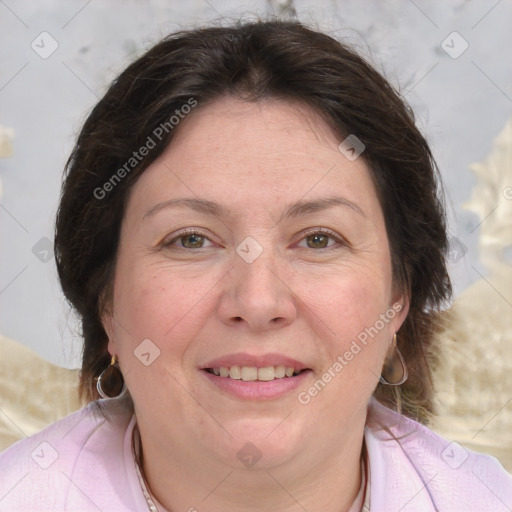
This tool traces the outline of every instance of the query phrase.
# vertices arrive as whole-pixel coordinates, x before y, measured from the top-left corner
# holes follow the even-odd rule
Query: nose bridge
[[[254,261],[250,263],[244,262],[237,262],[241,268],[240,277],[245,284],[249,291],[256,292],[267,293],[273,295],[278,293],[277,289],[280,282],[277,278],[277,266],[275,261],[275,256],[271,254],[271,250],[267,249],[264,254],[260,256]]]
[[[261,301],[265,300],[269,302],[276,300],[283,290],[278,289],[283,285],[277,276],[278,271],[278,267],[276,251],[272,247],[271,241],[268,237],[264,247],[253,239],[242,242],[237,248],[237,256],[234,263],[236,278],[236,286],[238,294],[245,293],[254,294],[253,300],[259,299]]]
[[[238,246],[229,278],[228,290],[223,300],[222,315],[225,320],[243,320],[253,328],[263,329],[276,324],[286,324],[292,321],[295,316],[295,307],[291,292],[283,280],[282,267],[279,263],[279,256],[272,246],[271,237],[267,237],[265,247],[254,239],[246,239]]]

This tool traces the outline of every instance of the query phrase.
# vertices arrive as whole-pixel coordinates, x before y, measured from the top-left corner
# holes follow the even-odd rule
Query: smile
[[[283,365],[259,367],[253,366],[242,366],[234,365],[229,367],[223,366],[216,368],[207,368],[206,371],[217,376],[236,380],[249,381],[272,381],[276,379],[280,379],[287,378],[299,375],[304,370],[297,370],[292,367],[287,367]]]

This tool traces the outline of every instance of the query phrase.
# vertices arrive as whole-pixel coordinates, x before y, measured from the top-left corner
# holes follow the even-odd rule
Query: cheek
[[[359,263],[344,266],[328,273],[323,277],[319,275],[306,286],[302,285],[305,296],[303,300],[313,307],[317,314],[336,335],[344,338],[348,335],[356,335],[357,331],[374,324],[381,314],[386,312],[390,307],[392,285],[391,280],[391,273],[385,261],[384,263],[364,266]]]
[[[314,329],[318,335],[318,351],[324,353],[322,373],[331,369],[331,374],[337,375],[332,380],[334,384],[329,386],[329,391],[323,395],[325,400],[345,401],[355,385],[369,395],[372,391],[381,369],[389,341],[392,336],[392,320],[396,313],[390,306],[391,292],[391,273],[383,258],[382,263],[365,267],[358,266],[346,267],[340,272],[332,273],[330,279],[320,280],[321,286],[309,287],[306,301],[314,314],[311,318],[317,318]],[[332,367],[336,362],[340,363],[333,369]]]
[[[387,289],[382,280],[377,286],[373,280],[367,280],[347,278],[340,282],[338,287],[330,293],[323,296],[321,302],[316,301],[317,312],[322,318],[315,329],[323,329],[323,336],[318,337],[317,352],[323,355],[321,368],[316,373],[313,381],[303,388],[298,396],[299,404],[314,407],[318,414],[327,416],[338,425],[343,425],[347,420],[347,415],[359,411],[362,415],[367,402],[376,387],[390,338],[390,321],[394,312],[389,305],[389,297],[386,293]],[[391,310],[392,314],[385,316]]]
[[[215,286],[223,276],[216,271],[196,273],[191,275],[164,262],[147,264],[143,261],[118,261],[118,271],[116,279],[114,295],[114,314],[116,321],[115,337],[117,350],[125,355],[125,363],[132,359],[133,353],[143,340],[150,339],[165,356],[167,360],[177,360],[183,358],[185,352],[202,327],[211,315],[212,304],[209,298],[214,295]]]
[[[200,299],[206,293],[202,286],[189,286],[174,273],[156,268],[129,268],[121,266],[115,288],[114,302],[115,328],[114,334],[115,346],[126,383],[137,404],[153,403],[155,389],[169,389],[179,391],[175,379],[181,380],[180,369],[191,343],[200,328],[201,317],[205,316],[204,306]]]
[[[365,333],[372,332],[371,340],[385,339],[389,337],[388,328],[389,322],[383,323],[380,319],[390,308],[384,294],[371,283],[365,286],[360,281],[347,283],[340,294],[333,296],[331,300],[322,306],[324,313],[325,322],[334,333],[330,338],[330,352],[335,348],[338,353],[346,348],[354,340],[358,339],[363,342],[366,340]],[[377,326],[377,332],[373,329]]]

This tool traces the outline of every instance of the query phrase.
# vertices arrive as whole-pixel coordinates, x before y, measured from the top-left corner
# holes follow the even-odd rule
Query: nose
[[[283,265],[278,265],[276,258],[269,250],[265,250],[255,261],[248,263],[236,254],[234,258],[234,265],[223,281],[224,289],[219,301],[218,313],[225,324],[243,326],[252,331],[259,331],[272,330],[284,327],[292,323],[297,315],[297,299],[287,282],[286,273],[283,269]]]

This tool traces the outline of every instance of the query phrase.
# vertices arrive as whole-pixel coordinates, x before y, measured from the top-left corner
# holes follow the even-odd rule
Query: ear
[[[111,313],[106,310],[101,316],[101,321],[108,338],[108,342],[107,349],[111,356],[112,355],[117,353],[117,349],[115,343],[115,336],[114,321],[113,317]]]
[[[115,323],[113,311],[113,291],[112,284],[108,284],[106,288],[103,289],[99,297],[100,320],[108,339],[107,351],[112,355],[117,354],[117,349],[115,345]]]
[[[117,353],[115,344],[114,329],[114,321],[111,315],[106,314],[101,316],[101,323],[103,324],[103,328],[107,334],[108,340],[107,349],[111,355]]]
[[[409,294],[403,291],[398,291],[400,292],[395,293],[393,297],[391,302],[390,307],[395,313],[395,315],[391,321],[390,325],[393,334],[397,333],[408,315],[410,304]]]

